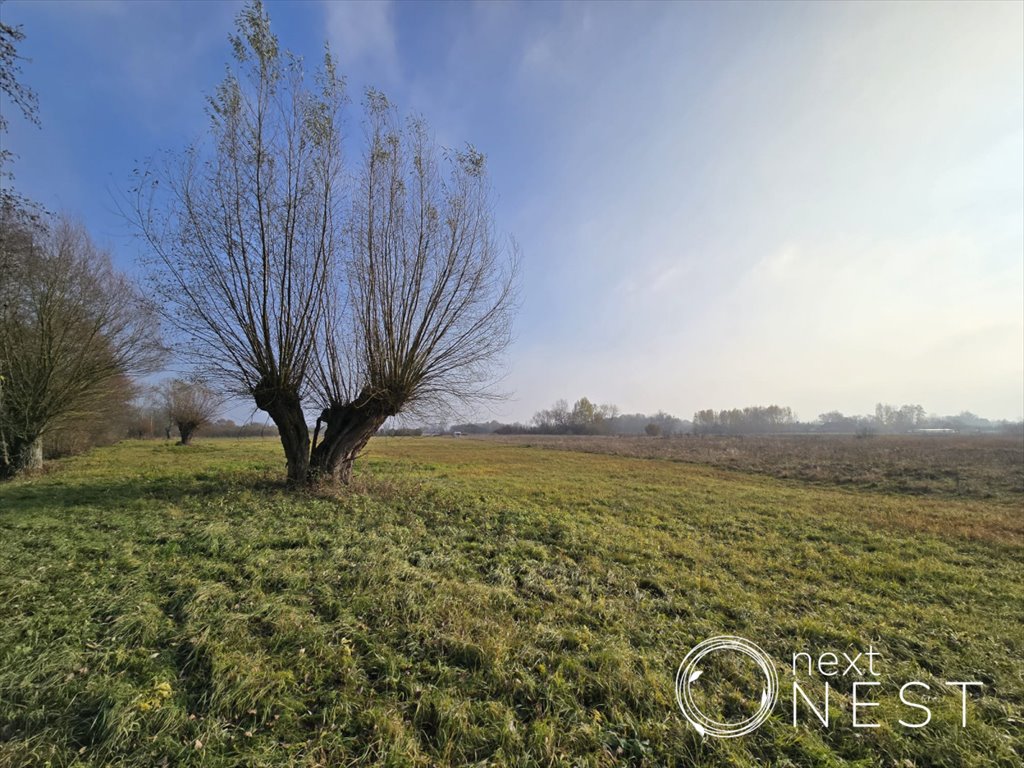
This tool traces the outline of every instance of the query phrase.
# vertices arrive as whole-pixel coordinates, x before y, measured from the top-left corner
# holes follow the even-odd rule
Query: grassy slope
[[[463,440],[394,439],[375,442],[352,491],[334,499],[290,496],[279,488],[280,448],[271,442],[206,441],[190,449],[130,442],[66,462],[43,478],[0,486],[0,765],[437,765],[488,762],[498,765],[1019,765],[1024,744],[1024,601],[1021,510],[1013,503],[920,499],[814,487],[672,462],[546,451]],[[743,739],[701,741],[675,709],[673,683],[676,666],[697,641],[728,632],[753,639],[778,659],[783,696],[773,720]],[[837,680],[831,730],[787,725],[792,651],[865,650],[869,641],[882,652],[881,729],[850,729],[847,682]],[[899,684],[916,678],[934,684],[933,722],[911,733],[895,722],[918,714],[895,706]],[[985,680],[985,694],[971,702],[970,728],[959,729],[959,696],[939,691],[943,680]],[[742,712],[743,699],[726,686],[709,694],[706,711]]]

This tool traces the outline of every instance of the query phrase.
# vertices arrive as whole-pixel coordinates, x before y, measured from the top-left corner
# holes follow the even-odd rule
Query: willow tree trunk
[[[309,473],[311,483],[337,483],[348,484],[351,480],[354,462],[369,440],[391,414],[372,401],[361,405],[349,404],[325,409],[319,418],[326,424],[323,440],[313,448],[310,462]]]
[[[179,423],[178,427],[180,438],[180,444],[185,446],[190,445],[193,436],[196,429],[194,425],[187,423]]]
[[[361,395],[352,402],[327,408],[321,412],[313,441],[319,436],[320,426],[324,425],[323,439],[312,446],[300,397],[294,392],[265,386],[256,388],[253,393],[257,406],[268,413],[277,426],[287,462],[287,474],[289,485],[299,487],[351,482],[353,463],[369,440],[395,410],[372,396]]]
[[[25,444],[22,449],[19,459],[16,459],[17,465],[21,471],[29,472],[42,470],[43,464],[43,443],[41,437],[37,437],[33,440]]]
[[[41,470],[43,466],[43,446],[41,436],[30,440],[12,439],[8,447],[8,463],[0,468],[0,476],[6,476],[10,477]]]
[[[308,484],[310,463],[310,439],[304,413],[297,393],[270,387],[256,387],[253,394],[257,406],[268,413],[277,427],[287,461],[287,477],[289,485],[302,486]]]

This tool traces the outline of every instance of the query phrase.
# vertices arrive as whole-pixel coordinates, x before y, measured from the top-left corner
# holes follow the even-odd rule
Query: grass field
[[[332,496],[291,495],[279,485],[284,463],[275,441],[206,440],[187,448],[132,441],[59,462],[45,476],[0,485],[0,766],[619,766],[1020,766],[1024,749],[1024,527],[1018,494],[921,496],[812,483],[691,463],[443,438],[395,438],[374,440],[351,489]],[[757,732],[738,739],[701,739],[675,704],[675,670],[692,645],[721,633],[753,639],[776,659],[782,694],[774,715]],[[867,651],[869,643],[881,655],[877,708],[861,711],[880,728],[851,728],[850,677],[832,678],[832,723],[826,730],[804,711],[796,728],[790,721],[793,652]],[[730,720],[746,714],[758,679],[750,669],[723,661],[704,677],[722,680],[701,690],[703,710]],[[930,725],[914,731],[898,725],[921,714],[899,704],[898,687],[911,679],[929,683]],[[982,680],[970,697],[968,727],[961,728],[961,698],[943,682]]]
[[[1010,435],[887,435],[873,436],[796,434],[788,435],[675,437],[671,438],[531,435],[489,436],[485,439],[543,448],[664,459],[707,465],[817,484],[844,486],[887,493],[985,499],[1004,498],[1024,506],[1024,438]]]

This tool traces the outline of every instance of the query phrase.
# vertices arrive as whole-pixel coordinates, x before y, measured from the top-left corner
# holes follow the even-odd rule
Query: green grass
[[[284,470],[279,445],[270,441],[204,441],[190,448],[133,441],[58,463],[46,476],[0,485],[0,766],[341,766],[350,765],[655,766],[1020,766],[1024,747],[1024,551],[1020,505],[992,500],[925,499],[815,486],[669,461],[541,450],[469,440],[398,438],[374,441],[352,488],[333,497],[291,495],[278,484]],[[722,633],[753,639],[776,659],[783,694],[773,717],[754,734],[733,740],[701,739],[675,707],[673,676],[684,655],[697,642]],[[808,713],[794,729],[790,724],[791,653],[866,650],[870,642],[881,654],[876,730],[850,728],[849,679],[834,679],[831,729],[822,729]],[[703,692],[704,711],[730,717],[746,711],[755,676],[721,662],[721,683]],[[898,686],[912,679],[931,684],[932,723],[916,732],[898,726],[919,714],[898,705]],[[946,680],[983,680],[985,689],[970,699],[968,728],[960,728],[960,696],[941,685]]]

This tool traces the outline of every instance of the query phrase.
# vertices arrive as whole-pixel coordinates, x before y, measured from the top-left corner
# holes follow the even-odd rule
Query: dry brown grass
[[[890,493],[1007,500],[1019,505],[1024,499],[1024,438],[1010,436],[943,436],[891,435],[862,438],[851,436],[817,435],[718,437],[714,436],[662,438],[598,436],[493,436],[485,439],[542,448],[672,460],[829,485],[850,486]]]

